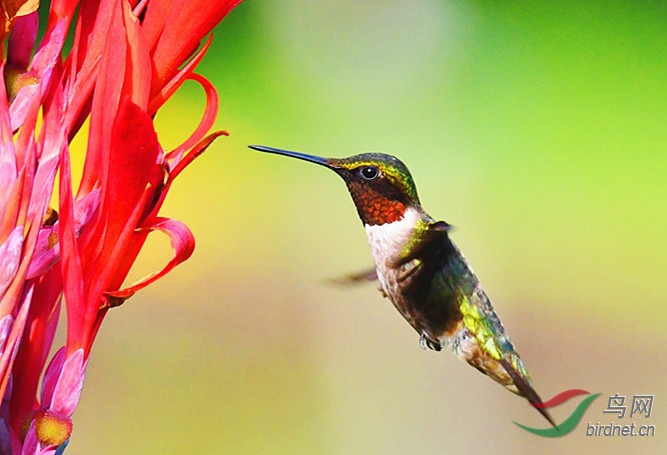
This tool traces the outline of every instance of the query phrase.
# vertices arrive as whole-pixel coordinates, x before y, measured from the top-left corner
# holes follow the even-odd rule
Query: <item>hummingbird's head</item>
[[[367,225],[379,225],[393,222],[402,219],[408,207],[419,206],[419,200],[415,186],[409,171],[405,165],[394,156],[378,153],[366,153],[341,159],[325,158],[262,146],[251,145],[250,148],[260,151],[289,156],[322,165],[334,171],[343,178],[353,199],[362,222]]]

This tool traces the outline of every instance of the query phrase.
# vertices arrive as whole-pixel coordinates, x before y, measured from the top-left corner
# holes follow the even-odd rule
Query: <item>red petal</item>
[[[166,172],[163,162],[164,156],[153,127],[152,119],[138,106],[125,97],[121,106],[111,136],[111,146],[108,161],[108,173],[102,184],[102,203],[99,211],[103,218],[99,220],[96,233],[90,236],[91,245],[85,248],[91,253],[86,256],[87,274],[91,299],[97,299],[110,289],[117,289],[124,277],[125,264],[133,261],[138,250],[133,254],[131,250],[136,240],[136,228],[141,225],[147,214],[153,210],[161,192],[166,176]],[[99,307],[99,300],[90,300],[90,311],[97,311]]]
[[[101,9],[106,5],[110,5],[111,11],[104,14],[100,20],[108,21],[108,28],[102,39],[106,40],[99,44],[101,48],[101,61],[94,92],[92,102],[86,159],[80,188],[85,194],[100,184],[100,175],[102,178],[102,188],[105,184],[104,180],[108,173],[108,166],[110,150],[109,134],[114,127],[120,104],[122,87],[126,74],[127,63],[126,58],[127,44],[122,22],[120,3],[116,2],[102,2]]]
[[[58,242],[58,234],[59,222],[52,226],[47,226],[40,229],[37,240],[35,250],[25,279],[34,278],[46,272],[51,266],[55,264],[60,257],[60,245]],[[83,227],[86,226],[98,209],[100,198],[100,189],[95,190],[76,201],[74,207],[74,220],[75,232],[80,232]]]
[[[46,405],[49,409],[68,416],[72,415],[79,401],[83,385],[85,371],[87,362],[84,359],[84,353],[83,349],[78,349],[69,355],[65,360],[59,372],[53,393],[49,400],[48,404],[42,401],[42,406]]]
[[[154,114],[175,92],[183,83],[187,79],[192,78],[193,72],[196,67],[201,61],[208,50],[212,41],[212,34],[197,53],[175,76],[165,83],[153,97],[150,102],[148,109],[149,114]]]
[[[65,114],[65,129],[70,131],[71,137],[76,133],[88,115],[91,109],[90,103],[93,87],[97,82],[97,73],[100,68],[108,37],[108,32],[115,8],[116,2],[84,2],[80,5],[72,49],[64,64],[65,72],[68,76],[68,83],[66,89],[68,108]],[[92,189],[84,184],[82,188],[85,194]],[[98,154],[97,150],[89,148],[87,154]]]
[[[128,47],[128,67],[127,71],[132,79],[125,81],[123,95],[130,96],[133,102],[143,108],[147,107],[151,85],[152,68],[148,45],[145,39],[137,18],[130,9],[129,4],[123,2],[123,19]]]
[[[35,104],[37,98],[45,96],[45,92],[50,85],[51,77],[55,65],[59,58],[66,35],[67,31],[67,25],[66,21],[59,21],[51,31],[49,31],[42,41],[42,45],[35,55],[30,66],[30,73],[40,78],[38,85],[27,85],[19,91],[9,108],[12,124],[12,129],[15,130],[23,124],[31,105]]]
[[[30,61],[37,33],[39,20],[37,11],[27,15],[16,17],[14,25],[9,40],[7,54],[7,62],[20,68],[27,69]]]
[[[70,18],[73,14],[78,2],[77,0],[52,0],[50,6],[50,23],[54,19]]]
[[[30,307],[34,287],[30,286],[25,292],[23,301],[19,306],[19,310],[13,323],[10,332],[0,353],[0,396],[5,396],[6,389],[8,385],[10,374],[17,350],[17,345],[23,334],[26,324],[27,315]],[[7,322],[3,319],[3,324]],[[6,318],[11,316],[7,314]]]
[[[85,307],[85,296],[82,266],[76,239],[76,232],[73,197],[71,183],[71,168],[68,149],[63,149],[60,159],[59,224],[59,242],[61,250],[61,266],[63,282],[63,291],[67,308],[68,340],[68,346],[82,347],[87,343],[84,334],[86,308]]]
[[[18,225],[11,233],[5,241],[0,246],[0,301],[14,278],[18,270],[22,251],[24,236],[23,227]]]
[[[142,278],[128,287],[114,292],[108,292],[106,295],[124,300],[130,297],[136,292],[152,283],[165,275],[176,266],[189,258],[194,250],[195,244],[195,239],[191,232],[186,225],[176,220],[165,218],[155,218],[153,225],[142,227],[142,230],[152,231],[157,230],[161,231],[169,235],[174,254],[172,258],[162,270],[152,273]]]
[[[125,98],[118,113],[112,134],[108,176],[104,189],[101,211],[107,215],[106,236],[116,240],[127,224],[133,224],[132,230],[140,224],[138,220],[130,221],[130,215],[136,210],[137,205],[147,192],[155,195],[163,184],[166,174],[163,163],[163,151],[157,139],[152,120],[146,112],[127,98]]]
[[[147,38],[153,49],[153,57],[155,62],[156,80],[153,87],[161,87],[177,73],[178,68],[195,50],[202,38],[208,34],[241,0],[224,0],[213,2],[201,0],[176,0],[172,1],[159,1],[149,2],[143,24]]]
[[[185,142],[172,151],[167,154],[167,159],[172,162],[171,165],[174,166],[180,159],[180,158],[186,151],[195,146],[213,126],[218,112],[219,101],[217,92],[214,86],[204,77],[194,73],[190,75],[190,79],[200,84],[204,90],[207,98],[204,114],[197,128]]]
[[[219,130],[202,139],[199,143],[194,146],[190,152],[177,162],[175,166],[170,170],[168,184],[170,184],[180,172],[192,162],[196,158],[202,154],[212,143],[216,139],[221,136],[229,136],[228,132],[224,130]]]

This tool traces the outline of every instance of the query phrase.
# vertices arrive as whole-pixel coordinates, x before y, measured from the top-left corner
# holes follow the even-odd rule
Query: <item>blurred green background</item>
[[[218,125],[233,134],[216,142],[174,185],[162,214],[185,221],[198,238],[194,257],[161,281],[109,313],[92,353],[69,454],[394,454],[439,453],[555,454],[572,453],[664,453],[667,416],[665,349],[667,230],[667,7],[663,2],[487,1],[246,1],[235,9],[215,32],[214,44],[199,71],[214,82],[222,99]],[[369,150],[396,154],[410,167],[426,210],[456,227],[452,235],[481,279],[544,399],[573,387],[601,393],[573,433],[556,440],[531,435],[511,422],[544,428],[546,422],[528,404],[447,353],[421,351],[416,334],[372,285],[349,288],[334,287],[325,281],[371,265],[364,231],[342,182],[336,175],[317,166],[247,150],[246,144],[262,144],[339,158]],[[156,118],[160,140],[171,149],[188,136],[203,112],[204,94],[193,84],[185,87]],[[609,396],[655,394],[652,417],[604,414]],[[655,424],[655,437],[586,437],[587,422],[630,424]],[[136,264],[135,278],[159,268],[171,254],[167,238],[154,237]],[[578,398],[552,410],[559,423],[571,414]]]

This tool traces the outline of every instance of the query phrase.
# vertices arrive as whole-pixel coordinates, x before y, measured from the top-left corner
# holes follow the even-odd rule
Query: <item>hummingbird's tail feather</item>
[[[504,358],[499,360],[513,381],[521,396],[523,396],[532,404],[542,404],[542,400],[529,381],[527,377],[518,372],[509,360]],[[548,421],[553,427],[557,427],[555,422],[547,410],[541,407],[535,407]]]

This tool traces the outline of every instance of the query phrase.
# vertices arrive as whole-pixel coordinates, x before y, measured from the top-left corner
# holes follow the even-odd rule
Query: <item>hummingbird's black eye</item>
[[[377,167],[371,166],[365,166],[360,169],[360,173],[363,178],[367,180],[373,180],[378,177],[379,173],[379,171]]]

